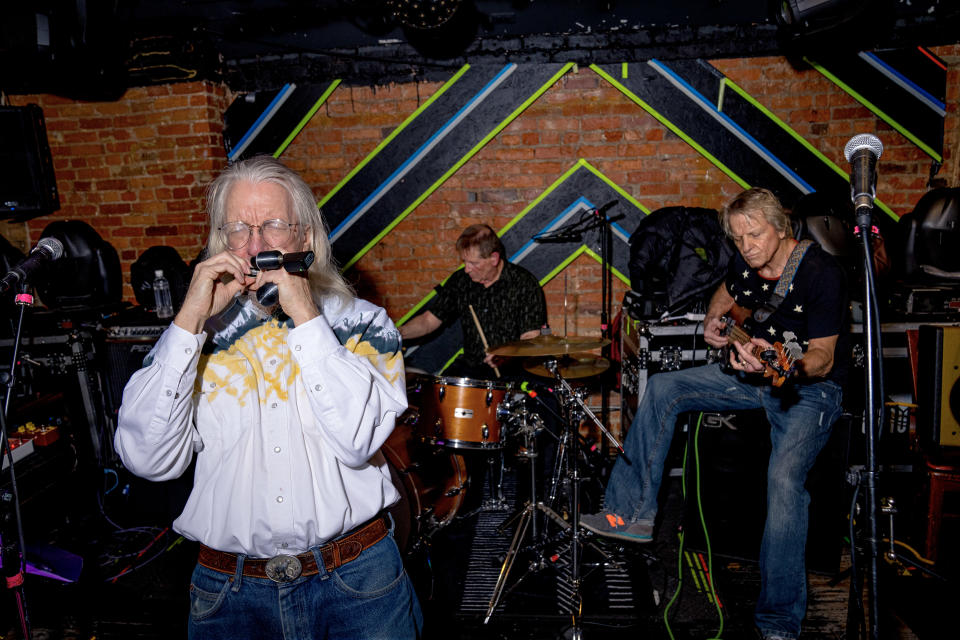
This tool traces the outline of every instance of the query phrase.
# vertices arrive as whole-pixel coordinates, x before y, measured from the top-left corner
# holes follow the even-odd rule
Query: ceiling
[[[79,99],[108,99],[119,96],[127,87],[202,79],[222,81],[238,92],[276,88],[287,82],[307,82],[343,78],[346,82],[368,84],[442,78],[463,64],[572,61],[582,64],[665,58],[791,54],[817,47],[868,49],[958,42],[960,4],[953,0],[287,0],[36,0],[26,3],[5,3],[0,13],[0,88],[7,93],[49,92]]]

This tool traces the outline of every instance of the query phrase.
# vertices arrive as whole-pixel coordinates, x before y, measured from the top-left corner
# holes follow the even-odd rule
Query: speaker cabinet
[[[699,435],[699,468],[694,464],[693,443],[697,414],[688,414],[690,425],[688,435],[690,446],[687,457],[685,524],[686,542],[692,549],[706,550],[706,542],[703,535],[700,509],[711,540],[711,550],[718,555],[754,560],[758,560],[766,514],[767,464],[771,448],[769,434],[770,428],[762,409],[722,413],[704,413]],[[806,484],[810,497],[806,558],[809,570],[830,574],[839,568],[847,502],[844,479],[849,433],[849,422],[842,416],[834,425],[829,439],[807,477]],[[695,490],[698,484],[700,493],[699,506]]]
[[[936,447],[960,447],[960,327],[950,326],[922,325],[919,329],[918,352],[918,390],[917,429],[921,444]]]
[[[104,342],[104,350],[106,365],[104,369],[106,405],[110,415],[116,416],[121,404],[123,390],[133,373],[142,368],[144,359],[167,326],[155,325],[153,326],[119,326],[109,327]]]

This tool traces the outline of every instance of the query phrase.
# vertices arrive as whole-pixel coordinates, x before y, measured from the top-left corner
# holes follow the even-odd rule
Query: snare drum
[[[415,433],[418,411],[410,408],[398,420],[394,430],[381,448],[390,470],[393,482],[401,496],[401,500],[390,508],[395,522],[395,537],[401,550],[408,551],[417,540],[428,538],[454,518],[465,496],[468,481],[465,461],[461,456],[426,444]]]
[[[456,449],[479,450],[494,450],[503,448],[503,435],[497,413],[498,406],[511,388],[511,384],[465,378],[421,377],[414,395],[418,397],[420,413],[417,428],[419,435],[426,442]]]

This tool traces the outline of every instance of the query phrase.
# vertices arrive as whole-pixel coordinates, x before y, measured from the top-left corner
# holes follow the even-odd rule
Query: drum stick
[[[478,318],[472,306],[473,305],[468,305],[476,327],[478,331],[485,351],[489,348],[488,344]],[[493,365],[493,369],[497,378],[500,378],[500,374],[498,368]]]

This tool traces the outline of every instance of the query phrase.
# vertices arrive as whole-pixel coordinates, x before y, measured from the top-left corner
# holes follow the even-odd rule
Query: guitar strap
[[[766,303],[753,311],[752,316],[758,323],[763,323],[776,311],[788,293],[797,270],[808,248],[813,244],[812,240],[806,239],[798,242],[790,254],[774,292],[770,296]]]

